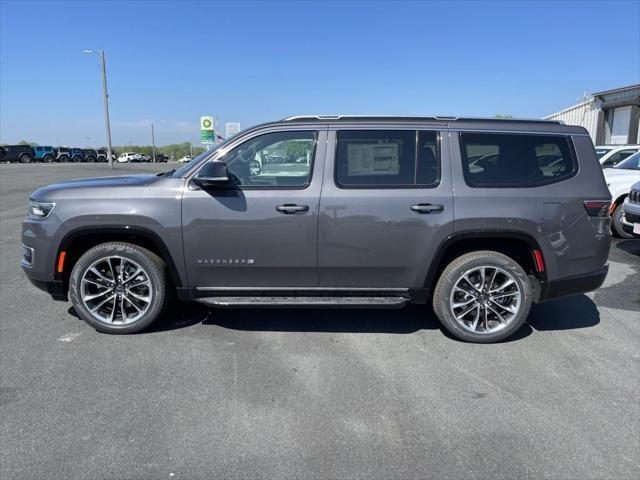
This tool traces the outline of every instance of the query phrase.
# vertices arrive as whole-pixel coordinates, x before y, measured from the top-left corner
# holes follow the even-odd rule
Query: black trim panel
[[[608,265],[605,265],[601,270],[584,274],[573,276],[551,281],[541,281],[539,298],[537,299],[537,303],[543,302],[575,294],[584,293],[598,289],[603,284],[608,272]]]
[[[541,250],[539,245],[535,239],[529,235],[522,232],[505,230],[475,230],[471,231],[463,231],[452,234],[443,241],[438,248],[436,253],[431,262],[424,285],[425,289],[430,289],[433,285],[435,281],[435,277],[440,268],[440,264],[447,250],[456,243],[466,240],[473,239],[511,239],[520,240],[526,242],[532,250],[537,249]],[[542,280],[546,280],[546,272],[537,272],[536,275]]]
[[[182,286],[181,278],[177,270],[172,256],[161,238],[153,231],[143,227],[124,225],[112,225],[108,226],[97,226],[83,227],[73,230],[64,236],[57,249],[54,261],[56,262],[60,251],[66,250],[69,244],[73,241],[86,235],[103,234],[110,235],[124,234],[128,236],[135,236],[142,237],[152,242],[157,246],[166,262],[169,272],[176,287]],[[54,270],[57,281],[63,278],[61,274]]]
[[[65,288],[64,282],[60,281],[47,281],[37,280],[33,278],[26,272],[29,280],[35,287],[50,294],[53,299],[59,301],[67,301],[67,292]]]

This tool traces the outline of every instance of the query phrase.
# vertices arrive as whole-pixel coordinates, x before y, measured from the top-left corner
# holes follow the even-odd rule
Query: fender
[[[521,240],[528,244],[532,251],[540,248],[538,242],[531,236],[520,231],[516,231],[495,229],[488,229],[484,230],[472,230],[455,232],[444,240],[439,246],[429,268],[424,285],[426,289],[431,289],[436,279],[435,277],[440,269],[440,264],[446,251],[453,245],[461,241],[472,239],[492,239],[499,238]],[[538,273],[540,280],[547,280],[546,272],[542,272]]]
[[[124,225],[112,225],[106,226],[80,227],[67,233],[60,243],[55,256],[56,261],[60,251],[65,251],[71,242],[83,236],[99,234],[112,235],[123,234],[129,236],[135,236],[144,238],[158,247],[166,264],[175,286],[179,288],[183,286],[183,283],[176,267],[173,257],[162,239],[155,232],[143,227]],[[62,275],[56,271],[55,277],[58,281],[62,279]]]

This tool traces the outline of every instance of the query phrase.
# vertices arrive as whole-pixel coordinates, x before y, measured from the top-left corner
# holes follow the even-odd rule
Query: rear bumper
[[[542,281],[540,287],[540,292],[538,300],[539,303],[575,294],[588,292],[599,288],[603,283],[608,273],[608,265],[605,265],[602,269],[597,271],[550,281]]]

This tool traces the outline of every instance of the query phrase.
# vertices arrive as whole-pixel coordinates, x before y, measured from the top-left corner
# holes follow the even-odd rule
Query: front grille
[[[629,202],[632,203],[640,204],[640,190],[632,190],[629,196]]]
[[[624,212],[625,220],[630,223],[640,223],[640,215],[628,213],[629,212]]]

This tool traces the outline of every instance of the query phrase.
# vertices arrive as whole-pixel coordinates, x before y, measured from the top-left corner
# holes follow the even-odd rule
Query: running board
[[[359,296],[355,297],[337,296],[231,296],[224,297],[218,296],[195,299],[200,303],[212,307],[241,308],[287,308],[292,307],[299,308],[303,307],[314,308],[400,308],[409,303],[410,299],[405,297],[373,297]]]

